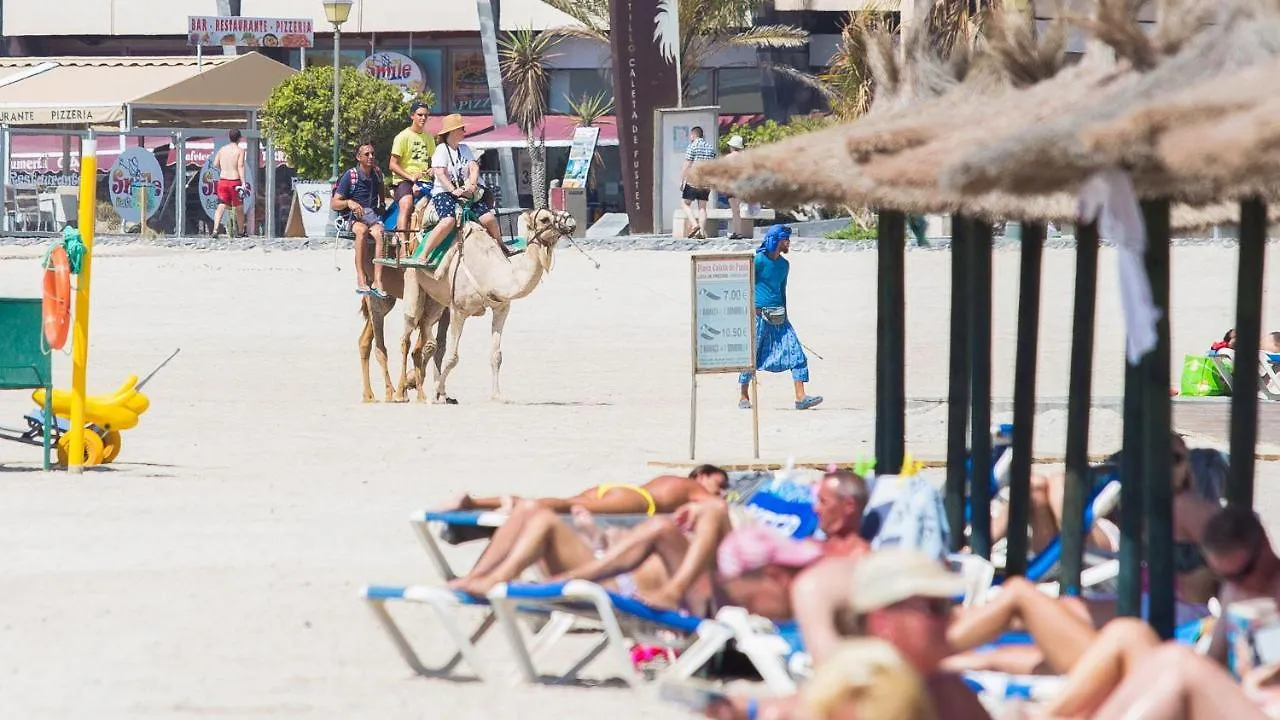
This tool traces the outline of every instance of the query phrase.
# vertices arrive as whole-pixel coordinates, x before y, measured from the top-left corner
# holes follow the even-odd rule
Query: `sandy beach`
[[[145,389],[153,402],[115,464],[77,476],[38,472],[39,449],[0,442],[0,718],[308,717],[485,718],[686,717],[648,694],[612,687],[517,687],[418,679],[402,662],[356,593],[364,583],[438,583],[406,520],[411,510],[437,504],[461,492],[563,495],[602,481],[636,481],[655,473],[646,463],[686,457],[689,431],[689,261],[686,252],[594,252],[599,270],[572,248],[561,247],[554,271],[534,294],[514,305],[503,342],[503,404],[489,401],[488,318],[469,320],[450,390],[459,406],[362,404],[356,341],[361,323],[348,250],[194,252],[118,246],[100,248],[94,266],[89,391],[109,393],[130,373],[143,374],[176,348],[182,351]],[[791,253],[790,312],[801,339],[814,350],[811,391],[827,399],[817,410],[796,412],[787,376],[765,375],[760,386],[761,454],[771,460],[870,456],[874,432],[875,253]],[[908,449],[920,457],[944,457],[946,420],[947,381],[949,252],[907,252]],[[1236,251],[1214,244],[1173,248],[1172,341],[1175,385],[1184,354],[1201,353],[1233,325]],[[1061,455],[1064,446],[1074,252],[1054,248],[1045,253],[1037,392],[1046,401],[1035,427],[1036,455]],[[1101,253],[1091,452],[1112,452],[1120,445],[1124,344],[1114,249]],[[733,376],[703,376],[699,382],[699,459],[726,462],[751,458],[750,413],[738,409]],[[994,396],[1011,398],[1016,340],[1018,251],[995,254]],[[39,294],[39,248],[0,246],[0,284],[6,296]],[[1257,501],[1273,531],[1280,516],[1280,462],[1259,465]],[[422,647],[439,652],[444,636],[424,607],[400,613]],[[31,403],[27,392],[0,393],[0,426],[18,427]],[[1262,327],[1280,331],[1280,274],[1269,269]],[[502,674],[514,669],[496,632],[480,648]],[[400,309],[387,319],[394,378],[399,374]],[[1192,445],[1226,445],[1225,430],[1197,428]],[[55,359],[57,387],[70,387],[69,357]],[[479,551],[474,545],[448,550],[464,566]],[[1262,433],[1265,449],[1279,453],[1280,435]],[[1270,246],[1268,267],[1280,267],[1280,247]]]

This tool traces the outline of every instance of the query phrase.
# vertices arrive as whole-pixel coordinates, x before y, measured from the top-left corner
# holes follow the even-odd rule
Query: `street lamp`
[[[341,25],[347,21],[353,3],[352,0],[322,0],[327,20],[333,25],[334,31],[333,66],[334,70],[333,83],[333,142],[331,175],[330,182],[336,182],[339,174],[339,107],[340,73],[339,65]]]

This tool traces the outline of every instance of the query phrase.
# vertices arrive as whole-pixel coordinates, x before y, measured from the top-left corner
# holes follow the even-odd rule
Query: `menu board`
[[[280,18],[217,16],[188,16],[188,45],[193,46],[232,46],[257,47],[311,48],[314,43],[313,24],[310,18]]]
[[[569,188],[585,188],[599,137],[600,128],[592,127],[576,127],[563,180],[562,187]]]
[[[729,254],[704,254],[692,256],[692,330],[693,364],[695,373],[713,373],[751,371],[755,368],[754,300],[754,253],[733,253]]]

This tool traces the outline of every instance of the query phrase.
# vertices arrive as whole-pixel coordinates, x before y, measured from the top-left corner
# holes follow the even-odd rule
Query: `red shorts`
[[[238,207],[242,205],[242,201],[235,189],[242,184],[242,180],[227,180],[219,179],[216,184],[216,195],[220,203],[234,207]]]

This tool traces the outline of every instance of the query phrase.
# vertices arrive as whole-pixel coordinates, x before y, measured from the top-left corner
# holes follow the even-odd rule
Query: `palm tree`
[[[778,48],[803,46],[808,40],[808,33],[801,29],[784,25],[770,25],[752,26],[754,14],[765,4],[766,0],[680,0],[679,7],[682,93],[688,94],[692,78],[717,51],[730,47]],[[581,25],[555,27],[547,30],[547,34],[585,39],[609,44],[608,31],[610,0],[543,0],[547,4],[572,18]]]
[[[548,110],[549,74],[545,63],[556,55],[550,51],[559,40],[558,36],[548,33],[538,33],[529,28],[508,32],[499,43],[502,77],[509,91],[511,116],[514,121],[526,135],[527,147],[531,162],[531,185],[534,209],[546,208],[547,180],[544,120]],[[540,131],[535,139],[535,129]]]

